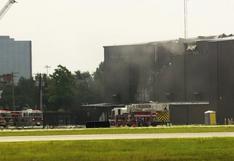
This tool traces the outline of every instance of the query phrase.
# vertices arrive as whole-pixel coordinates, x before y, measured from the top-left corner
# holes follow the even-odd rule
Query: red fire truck
[[[43,124],[43,115],[42,111],[38,110],[29,109],[25,110],[17,111],[4,110],[0,110],[0,126],[4,127],[13,126],[39,126]]]
[[[21,125],[28,126],[38,126],[42,125],[43,121],[43,115],[42,111],[38,110],[28,109],[27,110],[17,111],[12,111],[13,119],[14,117],[16,125],[18,123],[20,123]]]
[[[170,123],[169,108],[169,104],[163,103],[146,103],[142,104],[135,104],[127,105],[126,107],[122,108],[116,108],[112,110],[111,123],[115,126],[141,126],[153,126],[166,124]]]
[[[13,121],[11,113],[11,111],[7,110],[0,110],[0,126],[5,127],[9,127],[7,126],[13,125]]]

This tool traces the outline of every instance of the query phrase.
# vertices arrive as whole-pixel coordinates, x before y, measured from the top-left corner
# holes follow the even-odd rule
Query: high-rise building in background
[[[31,41],[16,41],[15,39],[11,38],[8,36],[0,36],[0,75],[9,74],[10,74],[14,73],[15,79],[14,81],[17,82],[21,77],[26,78],[30,78],[32,75],[32,62]]]

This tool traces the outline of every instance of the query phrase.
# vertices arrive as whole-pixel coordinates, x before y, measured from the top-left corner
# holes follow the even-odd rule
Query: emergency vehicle
[[[11,113],[11,111],[7,110],[0,110],[0,126],[5,127],[9,127],[7,126],[13,125],[13,121]]]
[[[113,108],[112,113],[110,121],[112,125],[117,126],[134,126],[132,127],[139,126],[153,126],[169,124],[170,122],[169,108],[169,104],[165,103],[145,103],[141,104],[134,104],[128,105],[123,108]]]

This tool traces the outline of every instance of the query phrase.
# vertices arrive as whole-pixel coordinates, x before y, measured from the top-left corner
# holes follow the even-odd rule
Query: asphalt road
[[[207,133],[171,133],[151,134],[105,134],[85,135],[60,135],[40,136],[8,136],[0,137],[0,142],[21,142],[40,141],[57,141],[86,140],[102,140],[129,139],[157,139],[176,138],[193,138],[222,137],[234,137],[234,132],[211,132]]]

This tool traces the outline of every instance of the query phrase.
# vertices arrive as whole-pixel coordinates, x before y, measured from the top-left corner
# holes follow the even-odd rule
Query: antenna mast
[[[187,39],[187,33],[188,35],[187,31],[188,33],[187,28],[187,0],[184,0],[184,38]]]

